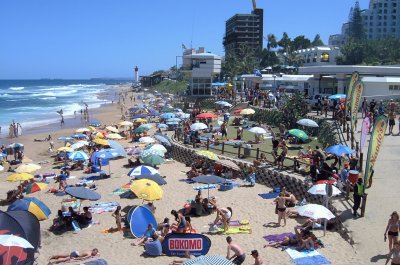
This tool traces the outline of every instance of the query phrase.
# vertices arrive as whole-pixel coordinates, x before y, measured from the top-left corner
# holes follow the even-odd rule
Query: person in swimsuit
[[[288,148],[284,139],[281,143],[280,146],[282,150],[282,151],[278,158],[277,157],[278,166],[278,170],[279,168],[283,169],[283,164],[288,151]]]
[[[288,197],[285,197],[285,193],[283,192],[281,192],[279,197],[276,198],[273,203],[275,203],[277,204],[278,216],[278,223],[280,227],[281,225],[281,220],[283,217],[284,223],[283,227],[284,226],[286,226],[286,201],[290,200],[292,198]]]
[[[238,265],[242,264],[244,262],[246,255],[238,244],[234,242],[230,236],[229,235],[226,239],[227,243],[228,243],[226,259],[231,260],[233,264]],[[230,251],[234,251],[234,255],[230,256]]]
[[[69,254],[54,255],[49,258],[49,260],[48,265],[55,264],[63,263],[66,262],[81,261],[87,259],[91,257],[99,256],[99,252],[97,248],[94,248],[94,249],[86,251],[80,252],[77,251],[73,251]]]
[[[153,236],[156,232],[155,227],[154,229],[152,223],[148,224],[148,228],[147,229],[144,233],[142,237],[135,242],[130,244],[133,246],[136,246],[144,244],[148,239],[153,237]]]
[[[389,254],[386,262],[385,265],[387,265],[390,259],[392,258],[392,260],[391,265],[400,265],[400,243],[396,241],[395,243],[394,241],[393,247]]]
[[[388,222],[384,235],[386,241],[386,237],[388,236],[389,242],[389,251],[391,251],[393,247],[393,244],[398,241],[399,229],[400,223],[399,219],[399,215],[395,210],[391,215],[390,220],[389,218]]]
[[[224,227],[224,232],[226,232],[227,231],[229,227],[229,223],[232,216],[232,208],[230,207],[226,207],[228,208],[218,208],[216,209],[217,213],[217,216],[213,224],[213,229],[216,230],[218,229],[217,224],[220,222],[222,222]]]
[[[252,257],[256,260],[255,261],[254,265],[265,265],[265,263],[264,263],[262,258],[260,257],[258,251],[256,250],[255,250],[251,251],[251,253]]]
[[[177,223],[174,223],[171,227],[171,229],[178,233],[184,233],[185,231],[186,225],[186,221],[183,215],[179,212],[179,214],[176,210],[172,210],[171,212],[172,216],[173,214]]]
[[[394,111],[390,111],[388,115],[389,123],[389,135],[393,135],[393,129],[395,125],[396,113]]]
[[[272,247],[277,248],[283,246],[294,246],[298,245],[301,241],[301,239],[306,231],[309,231],[309,229],[302,229],[298,227],[293,228],[295,232],[294,236],[293,234],[289,236],[285,236],[282,241],[275,242],[271,244],[264,245],[264,248],[268,247]]]

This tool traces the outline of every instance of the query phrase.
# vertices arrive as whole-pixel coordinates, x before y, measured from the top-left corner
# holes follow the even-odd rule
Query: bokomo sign
[[[202,238],[192,239],[186,239],[180,238],[182,239],[170,239],[168,240],[169,248],[170,251],[174,251],[181,250],[185,251],[202,250],[203,244],[203,240]]]
[[[166,236],[163,241],[162,244],[163,253],[169,256],[184,256],[186,251],[189,251],[192,255],[196,256],[205,255],[207,254],[211,246],[211,240],[206,236],[202,234],[188,233],[187,234],[183,233],[171,233]]]

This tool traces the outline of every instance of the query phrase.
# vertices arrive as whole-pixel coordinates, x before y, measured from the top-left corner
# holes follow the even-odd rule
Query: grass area
[[[317,145],[321,145],[316,137],[313,137],[309,135],[311,141],[307,143],[299,145],[291,144],[288,143],[289,147],[288,156],[296,156],[301,148],[302,147],[307,150],[309,145],[313,150]],[[258,147],[260,156],[262,152],[272,153],[272,139],[262,139],[262,142],[258,144],[252,144],[252,149],[257,149]],[[238,148],[231,145],[226,144],[224,147],[224,155],[230,156],[236,158],[238,157]],[[228,139],[232,140],[236,138],[236,132],[238,127],[230,124],[232,119],[231,117],[228,127]],[[246,142],[255,140],[255,134],[250,132],[246,129],[244,129],[243,134],[243,138],[242,140]],[[222,153],[222,143],[221,145],[210,147],[209,150],[219,155]],[[252,150],[250,155],[251,157],[246,157],[245,160],[249,161],[253,161],[256,156],[256,151]],[[284,163],[285,166],[293,166],[293,161],[286,159]],[[268,161],[273,161],[272,155],[265,153]],[[273,132],[279,132],[278,128],[272,128]],[[214,127],[218,126],[215,120],[212,124]],[[244,151],[242,146],[241,151],[241,155],[243,155]],[[202,145],[201,149],[206,149],[206,147]],[[202,134],[204,135],[211,136],[211,134]],[[298,129],[304,129],[299,126]],[[218,139],[221,139],[221,136],[218,136]],[[279,150],[280,155],[281,150]]]

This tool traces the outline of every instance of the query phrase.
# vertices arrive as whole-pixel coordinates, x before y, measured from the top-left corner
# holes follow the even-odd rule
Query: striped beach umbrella
[[[89,159],[89,157],[85,152],[81,151],[75,151],[71,153],[70,153],[68,157],[70,160],[75,161],[84,161]]]
[[[199,256],[199,257],[185,261],[183,264],[184,265],[194,265],[198,264],[207,265],[234,265],[234,263],[228,260],[224,257],[220,256]]]
[[[154,167],[146,166],[139,166],[135,168],[128,172],[128,176],[133,176],[146,175],[150,175],[159,174],[159,171],[153,168]]]
[[[47,183],[39,182],[33,182],[35,183],[30,183],[26,188],[26,194],[29,194],[34,193],[45,189],[49,186],[48,185]]]
[[[42,221],[48,219],[48,218],[51,213],[50,209],[42,202],[36,198],[32,197],[26,197],[24,198],[16,201],[9,206],[7,211],[17,211],[19,210],[24,211],[28,211],[35,215],[39,221]]]

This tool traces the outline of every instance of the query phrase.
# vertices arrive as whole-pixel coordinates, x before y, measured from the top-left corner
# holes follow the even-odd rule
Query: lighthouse
[[[135,66],[134,71],[134,83],[137,83],[135,84],[139,83],[139,74],[138,70],[139,70],[138,66]]]

